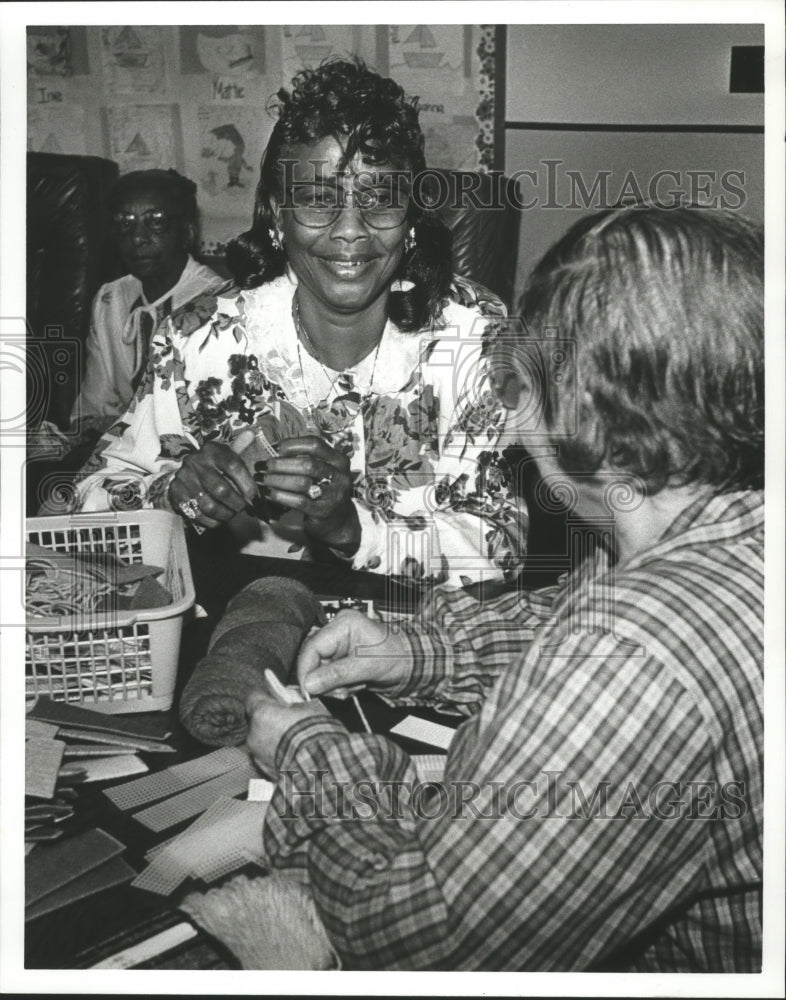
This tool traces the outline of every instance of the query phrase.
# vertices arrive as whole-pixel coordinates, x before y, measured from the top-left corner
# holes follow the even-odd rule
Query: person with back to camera
[[[522,443],[549,442],[536,459],[544,482],[572,492],[576,511],[589,519],[614,517],[613,553],[582,564],[551,590],[507,594],[482,606],[460,591],[436,588],[429,606],[399,632],[347,610],[305,641],[297,663],[300,683],[312,696],[366,686],[400,703],[450,707],[468,715],[449,745],[443,782],[417,790],[413,760],[384,736],[351,733],[312,702],[288,708],[256,692],[249,699],[249,752],[265,774],[279,781],[265,817],[264,842],[267,867],[309,889],[332,946],[348,968],[548,971],[757,972],[762,960],[762,858],[764,437],[763,236],[761,229],[728,211],[633,208],[601,213],[577,223],[537,265],[522,296],[525,335],[492,342],[491,373]],[[556,327],[575,343],[575,356],[538,406],[528,339]]]
[[[126,411],[146,366],[151,335],[162,319],[205,291],[225,285],[224,279],[192,257],[197,228],[196,184],[172,170],[152,169],[131,172],[120,177],[108,195],[112,235],[126,275],[101,287],[94,298],[87,348],[86,372],[72,410],[72,422],[103,430]]]
[[[154,338],[150,366],[127,413],[102,440],[77,489],[80,511],[151,505],[174,510],[200,531],[227,524],[245,553],[338,559],[357,569],[460,584],[518,574],[525,546],[527,517],[510,490],[509,473],[495,448],[505,417],[479,367],[483,335],[506,309],[490,292],[452,274],[449,230],[413,193],[413,178],[425,169],[423,134],[418,123],[417,101],[358,61],[335,60],[296,75],[291,92],[278,92],[278,118],[262,161],[252,228],[229,245],[226,258],[238,285],[193,301],[162,324]]]

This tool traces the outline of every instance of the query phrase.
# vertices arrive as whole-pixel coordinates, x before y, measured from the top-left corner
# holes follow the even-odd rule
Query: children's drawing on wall
[[[421,114],[421,125],[425,140],[426,162],[433,166],[461,170],[476,170],[479,165],[479,155],[476,143],[478,131],[478,122],[473,116]]]
[[[390,75],[409,93],[418,96],[421,124],[426,140],[427,161],[435,166],[469,170],[477,169],[481,162],[477,139],[480,127],[476,114],[478,103],[478,83],[481,67],[478,51],[480,28],[472,25],[389,25],[387,33]]]
[[[313,68],[325,59],[334,56],[347,56],[353,53],[364,54],[364,27],[356,25],[284,25],[282,29],[282,75],[287,86],[292,78],[302,67]],[[366,32],[371,37],[370,31],[366,28]]]
[[[70,76],[72,72],[71,59],[71,49],[69,29],[61,27],[48,27],[41,29],[29,29],[27,35],[27,66],[29,74],[35,76]]]
[[[101,29],[101,55],[106,95],[110,97],[139,94],[165,94],[166,76],[163,33],[166,29],[158,26],[116,26]]]
[[[152,168],[169,168],[182,169],[182,152],[178,141],[181,134],[178,109],[176,105],[126,105],[106,107],[104,118],[106,142],[106,155],[118,163],[121,173]]]
[[[232,215],[251,211],[259,162],[274,120],[258,113],[255,108],[232,106],[225,107],[205,105],[199,108],[201,146],[197,177],[201,189],[200,195],[211,212],[223,215]]]
[[[263,26],[181,26],[180,34],[181,71],[184,75],[210,73],[221,76],[250,79],[265,74],[265,30]]]
[[[238,187],[245,187],[242,177],[243,173],[253,173],[253,169],[245,158],[246,142],[234,124],[229,123],[210,130],[210,134],[214,137],[216,142],[215,151],[216,161],[226,164],[227,188]],[[206,150],[206,156],[211,156],[212,146]]]
[[[85,122],[85,108],[79,104],[70,103],[57,106],[32,106],[28,108],[27,127],[28,148],[30,151],[59,154],[84,155],[88,152],[86,141]]]
[[[265,30],[264,26],[184,26],[180,29],[180,53],[181,71],[184,75],[208,77],[212,76],[211,99],[217,103],[241,103],[245,101],[258,101],[271,91],[264,78],[267,64]]]
[[[391,25],[389,31],[389,58],[390,74],[409,92],[426,99],[426,93],[463,94],[471,84],[471,25]]]
[[[29,77],[68,77],[87,74],[89,70],[86,27],[38,26],[29,26],[27,30],[26,42],[27,46],[27,69]]]

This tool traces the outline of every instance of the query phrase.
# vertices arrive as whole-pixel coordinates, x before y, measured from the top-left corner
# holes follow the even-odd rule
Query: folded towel
[[[270,668],[284,685],[288,684],[300,645],[312,626],[325,622],[322,607],[310,590],[299,582],[285,578],[269,577],[252,582],[229,603],[225,614],[215,628],[206,656],[198,663],[181,696],[179,708],[180,720],[189,733],[201,742],[213,746],[239,745],[245,741],[248,730],[245,707],[248,696],[253,690],[268,690],[263,672]]]

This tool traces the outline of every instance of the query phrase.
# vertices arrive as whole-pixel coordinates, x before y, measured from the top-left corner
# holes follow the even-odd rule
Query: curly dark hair
[[[234,239],[227,247],[226,262],[241,288],[254,288],[284,273],[287,264],[284,250],[274,248],[269,231],[275,227],[270,201],[271,197],[283,198],[281,159],[290,147],[332,136],[340,141],[345,151],[342,166],[360,152],[364,161],[375,166],[387,165],[417,174],[425,170],[424,139],[418,120],[417,98],[408,98],[399,84],[370,70],[361,59],[330,59],[315,69],[303,69],[293,78],[291,93],[282,88],[270,104],[279,114],[262,160],[251,229]],[[388,314],[402,331],[416,331],[432,324],[439,315],[452,278],[451,234],[448,228],[435,213],[411,200],[406,226],[415,230],[414,248],[403,256],[394,279],[411,283],[407,290],[391,292]]]
[[[520,307],[523,322],[530,335],[557,329],[560,338],[575,342],[575,355],[568,367],[547,372],[542,417],[553,439],[559,443],[559,462],[566,472],[592,474],[604,467],[634,472],[653,494],[665,487],[704,483],[722,492],[763,488],[764,464],[763,232],[760,226],[732,212],[712,209],[634,207],[600,213],[578,221],[538,264],[526,284]]]

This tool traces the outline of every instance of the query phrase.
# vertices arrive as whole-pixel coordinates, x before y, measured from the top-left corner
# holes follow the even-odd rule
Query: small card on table
[[[397,735],[436,747],[443,750],[447,750],[455,734],[455,729],[411,715],[406,717],[389,731],[391,735]]]

